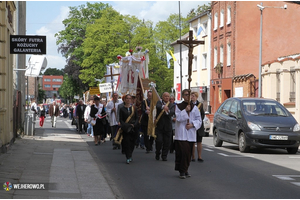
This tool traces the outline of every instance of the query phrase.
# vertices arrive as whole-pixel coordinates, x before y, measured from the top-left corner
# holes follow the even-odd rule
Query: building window
[[[232,7],[228,6],[227,11],[227,24],[228,26],[231,22],[231,8]]]
[[[56,82],[62,82],[62,79],[54,79],[51,81]]]
[[[215,47],[214,50],[214,69],[217,64],[217,55],[218,57],[217,52],[217,47]]]
[[[295,78],[295,69],[293,68],[291,68],[290,75],[290,102],[295,102],[295,89],[296,85]]]
[[[218,13],[215,13],[214,18],[214,30],[217,30],[218,24]]]
[[[197,29],[198,31],[197,27],[193,27],[193,34],[195,39],[197,39]]]
[[[193,69],[194,71],[197,70],[197,56],[194,56],[193,63]]]
[[[53,88],[60,88],[62,86],[60,85],[52,85]]]
[[[207,69],[207,53],[203,53],[202,56],[203,54],[203,62],[202,69]]]
[[[231,45],[229,42],[227,45],[227,66],[230,66],[231,64]]]
[[[220,50],[220,61],[223,65],[224,63],[224,59],[223,55],[224,55],[223,45],[221,45]]]
[[[45,82],[51,82],[51,79],[44,79]]]
[[[220,17],[220,27],[223,27],[224,25],[224,10],[221,10]]]
[[[204,33],[206,37],[207,33],[207,22],[206,22],[202,24],[203,29],[203,33]]]
[[[44,85],[45,88],[51,88],[51,85],[45,84],[47,85]]]

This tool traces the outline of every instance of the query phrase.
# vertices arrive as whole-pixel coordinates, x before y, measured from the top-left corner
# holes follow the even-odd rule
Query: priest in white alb
[[[174,140],[175,148],[175,170],[180,172],[179,178],[184,179],[191,176],[188,171],[191,159],[193,146],[196,141],[196,132],[201,126],[202,122],[200,113],[198,108],[192,104],[189,105],[189,100],[190,90],[186,89],[182,91],[182,96],[184,100],[182,103],[176,105],[175,112],[176,117],[175,128],[175,136]]]

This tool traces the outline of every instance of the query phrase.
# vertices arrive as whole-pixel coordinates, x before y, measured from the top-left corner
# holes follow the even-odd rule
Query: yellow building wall
[[[277,92],[280,92],[280,97],[279,102],[286,107],[289,111],[299,123],[300,121],[300,67],[299,60],[288,60],[281,62],[275,62],[262,66],[262,96],[265,98],[270,98],[276,100],[277,96]],[[295,76],[295,101],[290,103],[291,81],[291,74],[294,70]],[[280,79],[279,84],[276,76],[279,72]],[[277,87],[277,85],[279,85],[279,91]]]
[[[14,77],[13,72],[15,56],[10,54],[10,35],[15,34],[15,11],[16,9],[14,1],[2,1],[0,4],[0,148],[9,143],[10,143],[13,137],[13,109]]]

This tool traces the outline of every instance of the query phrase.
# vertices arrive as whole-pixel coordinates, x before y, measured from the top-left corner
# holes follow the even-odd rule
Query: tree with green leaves
[[[86,37],[82,45],[82,48],[84,53],[82,65],[82,69],[79,76],[83,83],[86,83],[90,86],[95,86],[96,82],[95,82],[94,78],[102,78],[106,71],[106,65],[119,61],[117,59],[117,55],[122,55],[129,50],[125,47],[124,43],[129,33],[129,28],[128,24],[124,21],[122,16],[118,12],[111,8],[108,8],[103,11],[103,15],[92,24],[88,25],[86,31]]]
[[[43,101],[45,98],[45,92],[42,88],[40,84],[38,84],[38,104],[43,103]]]
[[[59,76],[64,75],[64,71],[59,69],[53,68],[47,68],[43,74],[44,75],[55,75]]]
[[[84,58],[84,53],[82,48],[82,44],[86,36],[86,27],[90,24],[94,24],[95,20],[101,18],[102,14],[104,10],[111,7],[109,4],[99,3],[90,3],[88,1],[86,5],[81,5],[77,7],[70,7],[70,12],[68,18],[63,21],[65,29],[58,32],[55,35],[57,39],[56,43],[59,45],[58,51],[66,58],[67,64],[64,69],[65,73],[67,73],[71,76],[73,80],[77,82],[82,91],[86,90],[88,88],[87,84],[83,84],[79,76],[81,68],[82,63]]]
[[[199,6],[195,9],[193,9],[195,8],[191,9],[186,18],[189,20],[190,19],[198,15],[200,15],[200,14],[209,10],[211,10],[211,4],[209,1],[208,5],[205,4],[201,5],[197,5]]]
[[[64,75],[63,82],[58,92],[59,92],[60,96],[71,101],[69,102],[72,102],[74,96],[80,93],[80,88],[79,90],[78,82],[71,77],[71,76],[66,75]]]

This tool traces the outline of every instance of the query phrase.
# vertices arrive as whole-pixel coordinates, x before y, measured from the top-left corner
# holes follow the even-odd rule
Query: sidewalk
[[[103,174],[99,168],[99,161],[89,146],[77,132],[65,129],[53,128],[39,128],[36,122],[35,136],[26,136],[17,139],[6,154],[0,154],[0,183],[9,182],[13,184],[25,184],[29,183],[44,184],[49,188],[45,190],[17,190],[13,189],[9,191],[5,191],[4,189],[0,189],[0,193],[1,199],[15,198],[22,199],[26,198],[53,199],[61,198],[84,199],[94,198],[99,199],[113,199],[118,197],[113,192]],[[50,186],[46,185],[51,182]]]

